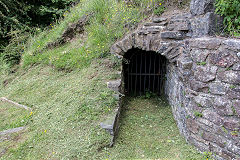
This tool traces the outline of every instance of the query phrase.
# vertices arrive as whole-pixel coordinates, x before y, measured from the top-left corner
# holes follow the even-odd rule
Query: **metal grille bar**
[[[148,91],[156,93],[160,95],[164,93],[164,85],[166,70],[166,58],[163,56],[154,52],[148,52],[136,49],[133,49],[127,52],[129,52],[125,58],[127,59],[129,63],[128,64],[124,64],[125,86],[126,91],[128,94],[139,95],[146,94]]]

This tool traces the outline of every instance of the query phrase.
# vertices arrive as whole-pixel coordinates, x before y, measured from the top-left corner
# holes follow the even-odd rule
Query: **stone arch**
[[[215,153],[215,158],[220,160],[225,159],[236,159],[240,157],[240,40],[222,38],[210,37],[217,25],[213,22],[217,17],[214,13],[203,10],[198,14],[195,10],[193,15],[187,13],[165,17],[160,17],[154,18],[149,22],[144,24],[131,33],[127,34],[123,39],[115,43],[111,48],[111,53],[122,59],[127,52],[134,47],[146,51],[152,51],[165,56],[169,62],[167,66],[167,73],[166,94],[169,102],[172,107],[173,114],[178,126],[179,130],[189,143],[193,144],[196,148],[203,152],[207,151]],[[191,3],[191,9],[194,10],[194,7],[198,7],[199,2],[204,8],[208,4],[206,1],[194,0]]]

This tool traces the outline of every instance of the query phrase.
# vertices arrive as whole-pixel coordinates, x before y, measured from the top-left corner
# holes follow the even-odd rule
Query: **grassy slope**
[[[57,23],[39,34],[30,38],[23,55],[22,62],[23,66],[28,66],[34,64],[44,64],[53,66],[58,69],[67,69],[71,70],[75,68],[83,68],[89,65],[94,58],[101,56],[109,52],[109,48],[115,41],[123,36],[128,30],[125,26],[126,24],[130,27],[139,22],[143,16],[139,13],[141,8],[133,6],[128,6],[124,3],[122,1],[118,2],[115,0],[82,0],[76,7],[72,8],[70,13],[65,13],[65,18]],[[46,49],[47,43],[56,41],[60,37],[69,24],[77,22],[83,15],[92,13],[89,25],[85,26],[85,31],[86,31],[82,37],[76,37],[74,43],[69,43],[57,48],[50,50]]]
[[[0,131],[2,131],[8,129],[19,127],[26,125],[31,118],[30,112],[25,110],[26,109],[19,108],[13,105],[6,103],[0,101]]]
[[[33,113],[32,122],[28,123],[29,129],[29,139],[18,147],[12,150],[8,156],[2,159],[19,159],[20,156],[23,159],[46,159],[60,157],[64,159],[77,159],[87,157],[95,158],[99,155],[92,155],[98,148],[109,143],[108,135],[100,129],[99,122],[104,119],[106,114],[114,107],[115,99],[111,97],[112,93],[109,89],[106,88],[106,81],[116,76],[112,61],[105,59],[99,59],[88,67],[88,68],[80,70],[76,70],[70,73],[57,72],[51,68],[38,66],[30,68],[26,71],[22,70],[12,77],[12,80],[6,88],[0,88],[0,96],[5,96],[16,101],[27,105],[33,107]]]

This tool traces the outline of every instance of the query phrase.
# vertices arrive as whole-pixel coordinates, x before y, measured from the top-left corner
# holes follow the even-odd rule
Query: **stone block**
[[[223,22],[222,24],[223,18],[217,15],[212,12],[208,12],[208,13],[202,16],[195,17],[191,19],[190,20],[192,33],[192,37],[199,37],[213,35],[218,31],[221,31],[223,27]]]
[[[189,31],[190,29],[190,24],[189,20],[185,19],[173,19],[175,20],[171,20],[168,25],[167,28],[168,30],[173,31],[173,30],[178,31]]]
[[[233,84],[240,84],[240,75],[238,71],[233,71],[232,70],[228,71],[218,72],[217,76],[219,80],[221,80],[223,82]]]
[[[203,118],[205,118],[210,121],[217,125],[222,125],[223,123],[223,118],[220,116],[214,111],[210,109],[206,109],[208,110],[204,110],[203,113]]]
[[[195,79],[190,79],[189,81],[191,89],[195,91],[200,92],[208,88],[208,85],[205,83],[199,81],[193,80]]]
[[[187,127],[192,133],[197,134],[199,130],[199,126],[194,119],[192,119],[190,118],[186,120]]]
[[[167,21],[167,18],[163,17],[156,17],[151,20],[155,23],[160,23],[164,21]]]
[[[225,95],[227,92],[229,86],[224,83],[218,82],[213,82],[209,84],[209,89],[210,93],[217,95]]]
[[[111,47],[110,52],[113,54],[120,55],[124,55],[124,53],[121,48],[119,48],[117,44],[115,44]]]
[[[214,11],[214,4],[215,0],[192,0],[190,4],[190,11],[192,15],[201,15],[211,11]]]
[[[240,71],[240,63],[237,63],[233,65],[232,70],[235,71]]]
[[[222,51],[216,52],[210,55],[210,59],[211,63],[220,67],[230,67],[237,62],[237,57],[230,54],[229,53],[227,50]]]
[[[215,143],[222,148],[224,148],[226,145],[222,139],[223,138],[220,138],[216,135],[213,134],[209,132],[203,132],[202,137],[204,140]]]
[[[222,41],[218,38],[211,38],[207,37],[203,37],[201,38],[197,38],[190,40],[190,47],[203,49],[207,49],[214,50],[218,49]]]
[[[107,82],[107,86],[108,88],[113,90],[117,92],[119,92],[119,89],[121,85],[121,79],[117,79],[119,80],[115,80]]]
[[[228,96],[228,98],[233,99],[240,99],[240,87],[235,87],[237,88],[229,89],[227,94]]]
[[[197,120],[199,120],[197,121],[204,125],[210,128],[213,128],[214,127],[214,123],[213,123],[210,121],[206,119],[202,118],[198,118]],[[200,127],[204,129],[202,130],[208,130],[208,128],[206,128],[203,126]]]
[[[236,131],[234,130],[239,131],[240,131],[240,122],[239,118],[238,120],[232,117],[228,118],[224,118],[223,120],[223,123],[224,127],[233,131]]]
[[[133,47],[132,36],[130,35],[126,36],[122,41],[122,48],[125,48],[123,50],[126,52]]]
[[[227,48],[235,51],[240,51],[240,40],[234,39],[228,39],[224,41],[223,40],[223,44],[225,44]]]
[[[227,148],[227,150],[235,154],[240,156],[240,147],[237,146],[232,143],[228,143]]]
[[[178,63],[178,67],[182,69],[191,69],[193,64],[193,62],[191,58],[187,56],[185,56],[180,58],[179,58],[177,62]]]
[[[232,102],[228,99],[225,97],[216,97],[214,100],[214,107],[216,111],[219,115],[226,116],[232,116],[234,113],[232,107]]]
[[[200,107],[206,108],[205,107],[209,108],[213,106],[213,102],[212,104],[213,100],[213,97],[206,94],[201,94],[199,95],[194,97],[194,100],[196,104]]]
[[[186,38],[186,34],[184,32],[172,31],[165,31],[167,32],[162,32],[161,34],[161,38],[164,39],[170,39],[181,40],[185,38]]]
[[[233,106],[236,111],[236,113],[238,116],[239,118],[240,116],[240,100],[234,100],[233,102]]]
[[[193,48],[190,53],[192,58],[195,62],[205,62],[207,57],[210,53],[210,51],[206,49]]]
[[[240,52],[238,52],[237,55],[240,60]]]
[[[219,69],[215,66],[198,66],[197,65],[196,70],[194,74],[195,79],[202,82],[208,82],[214,80],[216,77],[217,69]]]

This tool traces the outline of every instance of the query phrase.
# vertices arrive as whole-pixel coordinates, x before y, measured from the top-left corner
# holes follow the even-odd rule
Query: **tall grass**
[[[31,37],[29,41],[25,51],[23,55],[23,66],[26,66],[38,63],[42,63],[44,64],[51,65],[58,69],[68,69],[81,68],[87,66],[91,60],[97,57],[106,55],[109,51],[110,46],[118,39],[122,37],[122,36],[130,29],[124,26],[132,26],[139,22],[142,18],[142,15],[140,13],[140,7],[132,5],[128,5],[123,2],[118,2],[115,0],[82,0],[76,7],[72,8],[70,12],[65,13],[65,18],[54,24],[51,24],[48,29],[45,30],[39,34]],[[90,13],[93,15],[90,20],[90,24],[85,27],[86,31],[86,35],[85,38],[79,38],[79,41],[72,43],[65,44],[57,48],[51,50],[46,48],[48,43],[56,41],[62,34],[69,24],[73,23],[77,21],[84,15]]]

